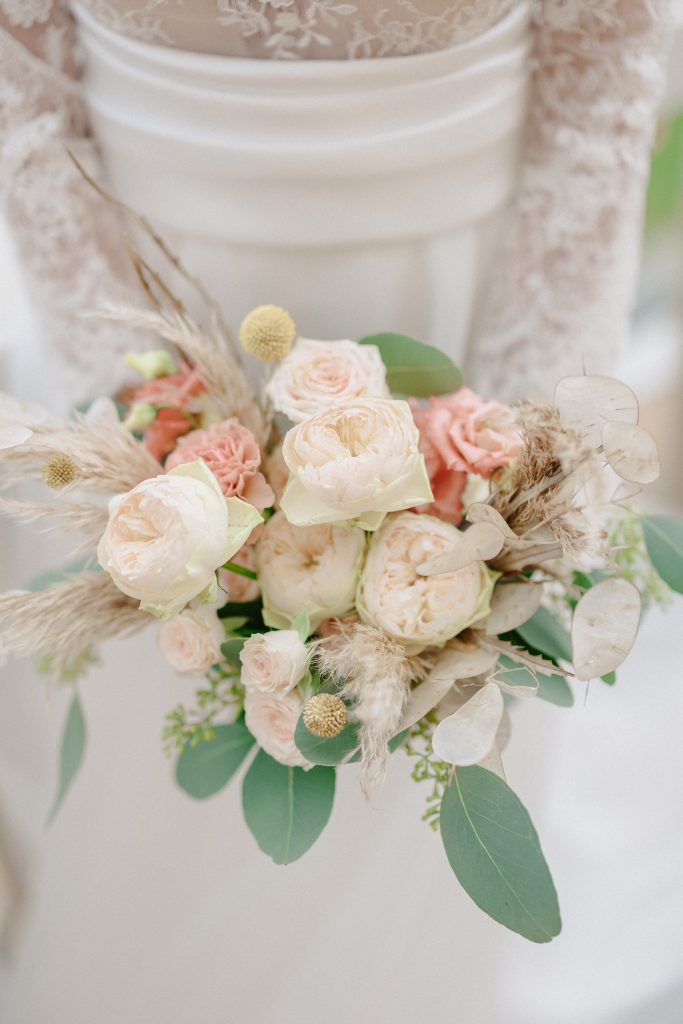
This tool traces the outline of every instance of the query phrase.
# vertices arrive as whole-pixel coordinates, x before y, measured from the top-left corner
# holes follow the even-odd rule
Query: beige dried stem
[[[138,279],[153,311],[149,318],[135,311],[125,310],[105,315],[128,323],[132,326],[149,328],[176,346],[184,357],[197,368],[205,385],[207,394],[216,412],[226,418],[234,415],[253,432],[262,444],[267,438],[269,425],[244,371],[242,353],[227,325],[216,302],[198,278],[191,273],[144,216],[110,194],[90,176],[70,150],[70,158],[87,183],[107,202],[111,204],[134,223],[196,294],[208,312],[209,328],[203,328],[191,317],[180,299],[171,292],[161,276],[144,258],[129,238],[125,241]]]
[[[61,583],[41,592],[13,591],[0,596],[0,662],[3,656],[52,655],[54,669],[58,671],[90,646],[118,635],[136,632],[154,620],[150,615],[141,611],[136,602],[122,594],[114,585],[109,576],[102,572],[82,572]]]

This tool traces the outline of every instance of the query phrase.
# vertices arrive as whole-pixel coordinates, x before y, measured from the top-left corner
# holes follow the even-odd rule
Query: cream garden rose
[[[433,499],[423,456],[419,450],[419,435],[409,406],[406,402],[388,399],[348,400],[299,424],[288,432],[283,443],[283,456],[290,472],[289,482],[280,502],[280,507],[290,522],[299,526],[355,520],[366,529],[376,529],[387,513],[423,504]]]
[[[296,630],[278,630],[263,634],[254,634],[246,640],[240,655],[242,665],[241,682],[245,689],[281,695],[287,694],[295,688],[306,674],[309,654],[307,647]]]
[[[300,614],[307,613],[313,631],[326,619],[344,615],[352,609],[365,550],[365,534],[361,529],[327,525],[294,528],[280,511],[267,521],[262,536],[256,546],[256,561],[264,608],[263,615],[266,624],[276,629],[287,629]]]
[[[215,477],[201,459],[178,467],[168,473],[143,481],[128,493],[111,500],[109,521],[97,551],[99,563],[111,576],[119,590],[140,602],[140,607],[162,619],[169,618],[198,596],[212,597],[216,589],[216,570],[236,553],[262,518],[255,508],[238,498],[225,498]]]
[[[297,690],[283,695],[264,693],[257,690],[246,690],[244,707],[246,726],[262,749],[281,764],[308,768],[312,766],[303,756],[294,742],[294,734],[298,720],[303,710],[304,701]]]
[[[290,352],[281,362],[266,388],[266,393],[276,411],[283,413],[294,423],[298,423],[341,401],[362,398],[382,398],[390,396],[386,381],[386,369],[376,346],[359,344],[350,340],[322,341],[300,338]]]
[[[219,661],[221,654],[221,644],[225,638],[225,631],[214,607],[204,607],[195,608],[189,607],[161,624],[159,636],[159,644],[162,654],[168,663],[179,673],[204,673],[214,664]]]
[[[422,563],[452,549],[462,535],[456,527],[432,516],[403,513],[389,518],[372,538],[359,585],[356,606],[362,620],[377,627],[405,646],[409,653],[416,653],[429,646],[440,646],[489,612],[495,577],[481,561],[454,572],[426,577],[418,575],[417,567]]]

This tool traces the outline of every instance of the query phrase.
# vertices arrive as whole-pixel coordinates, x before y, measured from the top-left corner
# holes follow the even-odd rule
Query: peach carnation
[[[417,507],[417,511],[430,513],[458,524],[462,518],[462,495],[467,483],[468,473],[488,479],[495,470],[506,466],[520,455],[522,444],[521,435],[512,410],[496,401],[487,402],[468,388],[463,388],[451,395],[431,398],[427,405],[421,405],[413,398],[410,403],[420,435],[419,447],[424,457],[434,497],[434,502]]]
[[[225,497],[239,497],[261,510],[272,505],[274,501],[274,492],[259,469],[261,458],[260,447],[250,431],[233,418],[213,425],[205,430],[194,430],[181,440],[177,447],[170,455],[166,464],[167,469],[201,458],[215,475]]]
[[[198,371],[183,362],[176,373],[148,380],[132,392],[131,399],[133,404],[159,407],[152,425],[144,431],[143,437],[145,445],[154,457],[161,459],[173,450],[178,438],[188,433],[193,423],[189,417],[191,401],[205,389]]]

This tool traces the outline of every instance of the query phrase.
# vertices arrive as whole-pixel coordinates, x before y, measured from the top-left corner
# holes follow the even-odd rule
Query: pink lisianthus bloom
[[[488,479],[497,469],[507,466],[520,454],[522,443],[521,435],[511,410],[497,401],[487,402],[468,388],[463,388],[453,394],[441,397],[432,397],[427,405],[421,405],[413,398],[410,403],[420,435],[420,449],[423,453],[435,502],[416,508],[419,513],[429,513],[457,524],[462,520],[462,495],[470,473]]]
[[[236,419],[232,418],[213,425],[205,430],[194,430],[181,439],[177,447],[170,455],[166,463],[166,470],[201,458],[215,475],[223,492],[226,497],[239,497],[253,505],[260,511],[274,503],[274,494],[264,475],[259,471],[261,456],[259,445],[251,432]]]
[[[192,398],[200,394],[205,388],[198,371],[183,361],[177,373],[154,378],[146,381],[133,391],[133,398],[134,402],[162,407],[172,407],[178,409],[186,408]]]
[[[192,427],[192,423],[184,413],[175,408],[163,407],[157,413],[153,422],[143,433],[144,445],[152,455],[160,461],[174,449],[179,438],[188,433]]]
[[[174,449],[178,438],[188,433],[192,427],[189,408],[192,399],[204,391],[204,385],[197,370],[183,362],[177,373],[148,380],[133,391],[131,397],[131,403],[158,407],[158,412],[153,422],[143,433],[144,445],[156,458],[161,459]]]

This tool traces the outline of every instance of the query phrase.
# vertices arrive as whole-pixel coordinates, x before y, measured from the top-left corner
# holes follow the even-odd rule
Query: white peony
[[[356,589],[365,550],[365,533],[361,530],[338,526],[293,527],[280,511],[269,519],[256,546],[256,559],[264,607],[264,620],[270,627],[287,629],[301,613],[308,613],[311,629],[315,630],[325,619],[344,615],[353,608]]]
[[[201,459],[178,467],[168,473],[143,481],[127,494],[114,498],[110,504],[110,518],[97,552],[99,563],[111,576],[116,586],[125,594],[140,601],[140,607],[160,618],[169,618],[198,596],[212,596],[216,589],[216,570],[236,553],[262,519],[254,507],[237,498],[225,498],[215,477]]]
[[[255,690],[247,690],[245,697],[245,722],[248,729],[264,751],[277,761],[287,766],[312,767],[295,745],[294,734],[298,720],[303,710],[303,700],[297,690],[284,695],[266,694]]]
[[[377,347],[372,345],[362,345],[350,340],[320,341],[300,338],[287,356],[282,360],[266,388],[266,393],[276,411],[283,413],[294,423],[298,423],[342,401],[361,398],[384,398],[390,396],[386,381],[386,369]]]
[[[416,653],[429,646],[441,646],[474,622],[488,614],[495,578],[483,562],[475,562],[455,572],[425,577],[418,574],[417,568],[420,564],[452,549],[462,535],[456,527],[432,516],[403,513],[387,519],[371,540],[365,566],[361,576],[356,603],[358,613],[363,621],[375,626],[406,647],[409,653]]]
[[[189,607],[162,623],[159,634],[159,645],[163,656],[174,669],[181,673],[204,673],[214,664],[219,661],[221,654],[221,644],[225,638],[225,630],[213,607],[205,607],[193,608]]]
[[[433,500],[424,460],[419,450],[419,435],[409,406],[406,402],[388,399],[367,399],[344,402],[297,425],[288,432],[283,443],[283,456],[290,472],[290,479],[279,505],[290,522],[296,525],[308,525],[355,520],[366,529],[376,529],[388,512],[414,507]]]
[[[309,654],[307,647],[296,630],[277,630],[263,634],[252,634],[242,647],[240,658],[242,664],[241,683],[248,691],[257,690],[262,692],[283,695],[294,689],[306,674]]]

